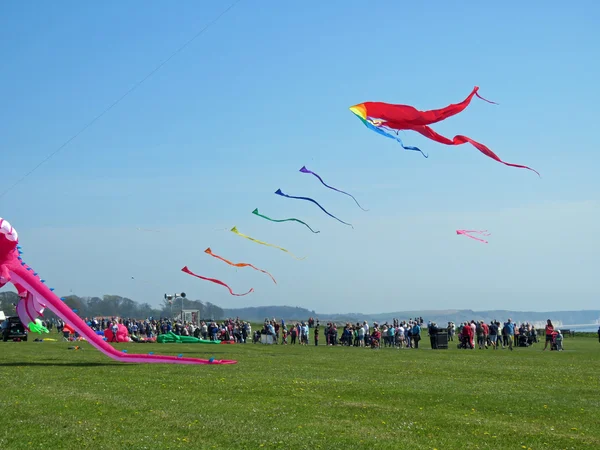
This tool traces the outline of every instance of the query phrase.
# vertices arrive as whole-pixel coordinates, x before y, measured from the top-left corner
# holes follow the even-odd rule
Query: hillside
[[[462,310],[435,310],[401,311],[386,313],[376,313],[372,314],[358,313],[323,314],[303,308],[280,306],[265,306],[234,309],[224,309],[225,317],[238,317],[253,321],[261,321],[267,318],[283,318],[287,320],[306,320],[310,317],[317,318],[322,322],[332,321],[338,323],[353,323],[366,321],[383,323],[390,322],[395,318],[402,320],[418,317],[422,317],[426,322],[430,320],[435,322],[442,326],[450,322],[458,323],[473,320],[483,320],[487,323],[493,320],[504,321],[510,318],[516,322],[530,322],[538,326],[545,323],[546,319],[550,319],[558,326],[565,325],[590,324],[600,322],[600,310],[562,311],[539,312],[529,311],[489,310],[484,311]]]
[[[403,320],[422,316],[425,322],[432,320],[442,327],[450,321],[457,323],[473,320],[483,320],[488,323],[493,320],[504,321],[510,317],[516,322],[529,322],[541,327],[550,318],[556,326],[600,323],[600,310],[560,311],[543,312],[527,311],[493,310],[478,311],[449,309],[445,310],[433,310],[403,311],[370,314],[358,313],[321,314],[305,308],[286,306],[266,306],[229,309],[221,308],[216,305],[185,299],[184,308],[200,309],[202,317],[220,319],[237,317],[254,322],[261,322],[266,318],[284,319],[288,321],[307,320],[310,316],[323,322],[332,321],[339,324],[348,322],[353,323],[366,321],[382,323],[390,322],[395,318]],[[151,317],[164,317],[172,315],[177,316],[181,307],[179,303],[172,306],[166,302],[157,310],[146,303],[142,304],[129,299],[114,295],[106,295],[101,298],[69,296],[64,300],[72,309],[77,309],[80,316],[108,316],[115,315],[140,318]],[[12,292],[0,292],[0,307],[7,315],[14,314],[14,304],[18,302],[18,296]]]

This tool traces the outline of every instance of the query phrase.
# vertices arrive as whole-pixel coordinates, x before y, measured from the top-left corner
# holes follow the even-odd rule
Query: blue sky
[[[596,29],[600,13],[598,2],[506,2],[496,5],[444,1],[425,5],[417,2],[333,0],[293,2],[244,0],[62,151],[0,199],[0,214],[18,229],[27,260],[62,295],[118,294],[157,305],[165,292],[185,291],[189,297],[233,307],[277,304],[306,307],[322,312],[375,312],[418,309],[492,309],[541,310],[597,308],[599,289],[600,158],[596,142],[600,35]],[[3,192],[136,83],[231,3],[212,1],[109,1],[93,4],[66,0],[55,4],[14,2],[4,5],[0,21],[2,107],[0,117]],[[534,167],[543,176],[497,163],[468,145],[448,148],[408,131],[401,136],[406,144],[419,146],[430,155],[428,159],[366,129],[347,108],[359,102],[374,101],[409,104],[421,109],[435,109],[463,100],[475,85],[497,106],[475,99],[464,112],[433,127],[444,135],[464,134],[485,144],[506,161]],[[250,269],[235,269],[202,253],[209,245],[215,253],[232,260],[250,262],[273,273],[279,284]],[[224,230],[235,225],[243,233],[284,247],[307,259],[300,262],[277,250],[255,244]],[[245,297],[232,297],[225,289],[179,272],[185,264],[196,273],[223,280],[237,292],[256,291]],[[315,205],[274,195],[279,187],[287,194],[313,197],[333,214],[354,225],[354,230],[323,214]],[[303,165],[320,174],[327,183],[353,193],[368,212],[362,212],[350,198],[324,188],[314,177],[298,172]],[[270,223],[251,214],[254,208],[273,218],[298,217],[322,232],[316,235],[297,223]],[[459,229],[488,229],[492,234],[488,246],[454,234]],[[161,233],[137,231],[138,226]]]

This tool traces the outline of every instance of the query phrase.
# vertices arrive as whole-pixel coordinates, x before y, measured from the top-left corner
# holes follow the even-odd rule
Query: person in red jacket
[[[489,327],[482,319],[481,324],[481,325],[483,329],[483,333],[484,345],[487,350],[488,346],[488,341],[489,331]]]
[[[474,337],[472,329],[469,323],[465,322],[462,329],[461,335],[470,348],[473,349],[474,347],[474,343],[473,341]]]
[[[547,319],[547,324],[545,328],[545,333],[546,337],[545,344],[543,351],[547,349],[548,343],[552,344],[553,338],[554,328],[552,323],[550,319]],[[551,348],[552,350],[552,346],[551,344]]]

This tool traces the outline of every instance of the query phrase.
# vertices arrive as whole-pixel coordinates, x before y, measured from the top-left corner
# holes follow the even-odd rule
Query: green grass
[[[237,359],[237,366],[130,365],[112,362],[85,342],[81,351],[67,350],[69,343],[55,342],[0,343],[1,417],[0,448],[12,449],[53,447],[63,449],[100,448],[139,449],[209,448],[228,449],[290,448],[299,449],[377,448],[444,449],[545,449],[600,448],[600,345],[597,338],[565,339],[566,352],[541,352],[541,343],[531,348],[510,350],[458,350],[453,342],[449,350],[432,351],[426,336],[420,350],[372,349],[337,347],[265,346],[258,344],[212,346],[187,344],[116,344],[117,348],[134,352]]]

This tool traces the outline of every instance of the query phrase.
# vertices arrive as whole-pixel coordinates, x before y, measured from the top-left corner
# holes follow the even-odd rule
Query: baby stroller
[[[468,336],[459,335],[458,337],[459,341],[457,345],[457,348],[460,349],[470,349],[472,348]]]
[[[380,347],[380,335],[374,334],[375,335],[371,335],[370,344],[371,348],[375,349],[379,349]]]
[[[523,334],[520,334],[518,340],[518,346],[521,347],[528,347],[530,344],[527,336]]]
[[[551,346],[550,351],[555,350],[555,351],[559,350],[558,346],[557,341],[558,332],[554,331],[552,334]]]

